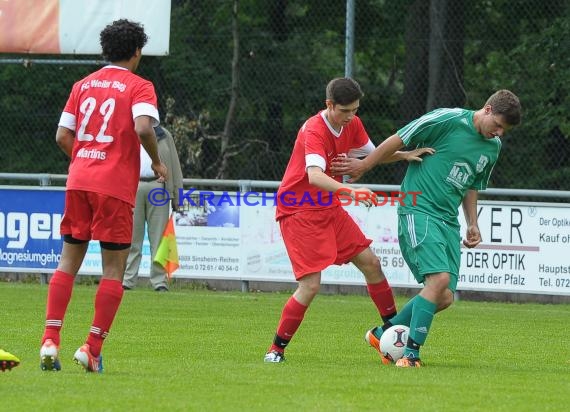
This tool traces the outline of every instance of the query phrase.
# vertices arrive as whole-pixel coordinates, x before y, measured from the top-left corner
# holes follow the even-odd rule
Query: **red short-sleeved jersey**
[[[292,154],[277,194],[277,204],[276,219],[293,214],[300,210],[316,210],[339,206],[340,202],[334,194],[324,191],[309,183],[307,171],[308,166],[321,166],[327,175],[331,176],[330,167],[332,159],[342,154],[347,154],[352,150],[364,147],[371,141],[360,119],[356,116],[337,133],[326,119],[324,110],[308,119],[299,130]],[[335,176],[335,180],[342,182],[342,176]]]
[[[152,83],[123,68],[111,65],[100,69],[74,84],[58,125],[74,131],[75,135],[67,184],[67,189],[90,191],[120,199],[134,206],[140,168],[140,141],[134,129],[134,119],[143,114],[155,119],[155,126],[159,121],[156,92]]]

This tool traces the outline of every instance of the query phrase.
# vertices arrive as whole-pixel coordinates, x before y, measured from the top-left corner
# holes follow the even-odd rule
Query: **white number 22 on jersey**
[[[91,141],[95,139],[97,142],[104,143],[108,143],[114,140],[113,136],[109,135],[104,135],[109,121],[114,111],[115,105],[115,99],[111,98],[104,101],[99,108],[99,112],[103,117],[103,122],[99,131],[95,137],[84,132],[92,115],[97,106],[97,102],[95,98],[89,97],[84,100],[80,107],[80,112],[84,115],[78,133],[77,137],[79,141]]]

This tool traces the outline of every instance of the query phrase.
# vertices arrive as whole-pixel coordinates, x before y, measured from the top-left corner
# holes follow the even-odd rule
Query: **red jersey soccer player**
[[[397,313],[391,288],[385,278],[378,258],[369,247],[371,243],[341,205],[336,192],[358,200],[372,198],[372,192],[366,188],[350,188],[341,182],[341,177],[333,177],[330,172],[331,160],[340,155],[355,157],[363,156],[375,149],[356,113],[363,94],[358,83],[350,78],[338,78],[329,82],[326,89],[326,109],[308,119],[299,131],[288,166],[277,194],[277,218],[298,285],[297,289],[284,306],[273,343],[264,357],[264,362],[281,362],[285,360],[284,351],[303,320],[306,310],[320,289],[321,271],[332,264],[340,265],[351,262],[363,273],[367,284],[367,289],[383,320],[389,319]],[[409,152],[396,152],[387,162],[402,160],[422,160],[418,157],[425,153],[430,153],[431,149],[425,148]]]
[[[159,123],[156,95],[152,83],[134,74],[141,59],[141,50],[148,40],[143,27],[127,20],[117,20],[103,29],[100,35],[103,56],[110,64],[75,83],[61,116],[56,136],[57,145],[71,158],[67,183],[64,214],[60,230],[64,239],[60,262],[50,282],[48,292],[45,330],[40,351],[41,370],[61,370],[59,358],[60,332],[72,291],[75,276],[81,267],[90,239],[100,240],[103,272],[95,298],[94,317],[86,342],[75,352],[74,360],[89,372],[102,372],[101,348],[117,312],[123,295],[122,280],[130,247],[133,222],[132,214],[139,177],[140,143],[152,159],[152,168],[159,177],[167,178],[167,169],[160,161],[153,126]]]

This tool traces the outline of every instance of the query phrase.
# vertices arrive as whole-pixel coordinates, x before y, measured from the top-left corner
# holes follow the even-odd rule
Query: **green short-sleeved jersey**
[[[422,192],[415,197],[416,205],[412,204],[414,198],[408,194],[404,200],[405,205],[398,208],[398,214],[404,214],[418,212],[433,216],[450,224],[458,225],[458,209],[468,189],[481,190],[485,189],[501,148],[500,138],[487,138],[477,132],[473,123],[474,111],[457,108],[449,109],[445,108],[432,111],[406,125],[397,132],[406,146],[429,147],[436,149],[436,154],[423,156],[423,162],[410,162],[402,186],[402,192]]]

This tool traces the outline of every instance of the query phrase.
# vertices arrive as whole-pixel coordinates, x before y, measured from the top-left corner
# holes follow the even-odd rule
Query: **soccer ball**
[[[380,340],[380,350],[385,357],[389,358],[393,362],[395,362],[403,356],[409,333],[409,327],[404,325],[393,325],[382,333]]]

